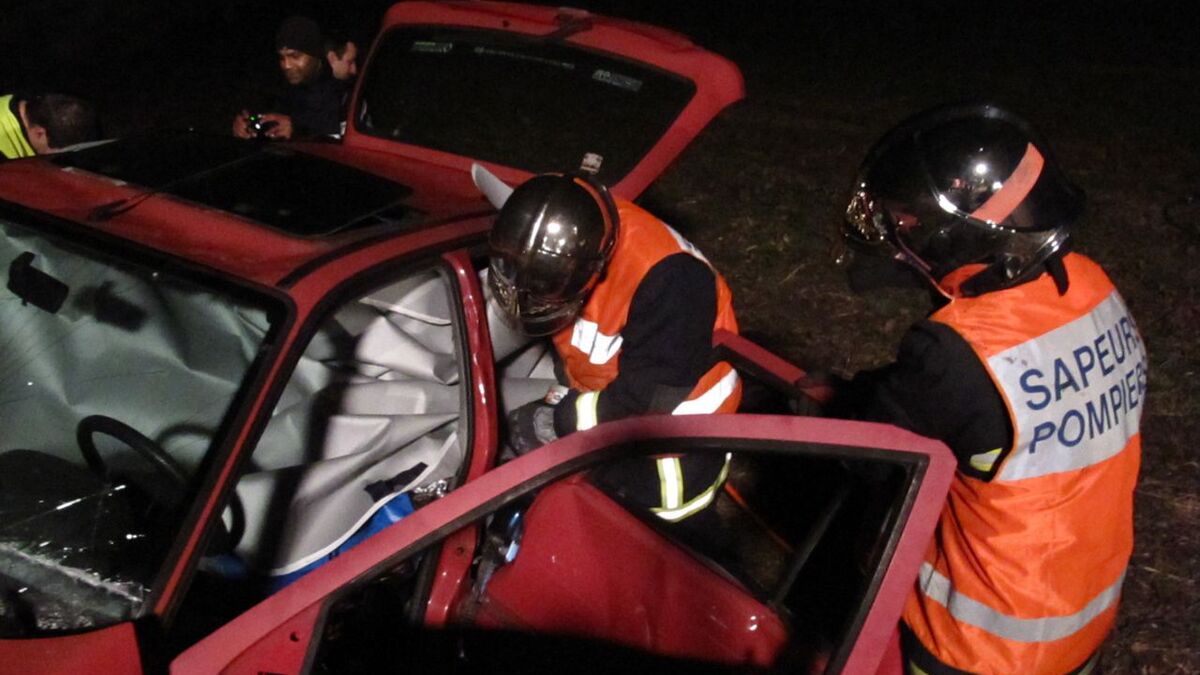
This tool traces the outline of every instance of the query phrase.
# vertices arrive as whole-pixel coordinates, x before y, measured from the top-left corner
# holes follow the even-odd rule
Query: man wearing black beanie
[[[273,139],[303,138],[327,135],[337,136],[341,133],[344,116],[344,105],[349,84],[331,77],[324,53],[325,40],[317,23],[309,17],[293,16],[284,20],[277,31],[275,45],[279,58],[279,66],[287,84],[270,112],[255,116],[244,110],[233,121],[233,135],[247,139],[262,136]]]

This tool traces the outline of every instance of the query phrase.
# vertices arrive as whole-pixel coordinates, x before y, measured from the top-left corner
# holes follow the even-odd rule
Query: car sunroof
[[[235,214],[298,237],[321,237],[383,223],[408,226],[419,220],[420,214],[402,203],[412,192],[408,186],[326,159],[310,155],[285,146],[224,137],[178,132],[132,137],[53,157],[59,166],[77,168]]]

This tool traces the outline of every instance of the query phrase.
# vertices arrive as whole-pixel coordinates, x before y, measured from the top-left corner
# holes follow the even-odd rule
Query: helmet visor
[[[838,261],[850,264],[856,257],[854,252],[863,252],[873,256],[885,257],[905,262],[923,271],[928,271],[928,267],[910,246],[906,246],[901,234],[921,225],[916,218],[903,213],[894,212],[873,195],[865,183],[853,195],[848,206],[842,227],[842,248],[838,250]]]
[[[872,195],[864,189],[859,189],[853,195],[847,208],[845,218],[843,222],[843,238],[857,245],[866,246],[877,246],[886,242],[887,230],[885,221],[886,213],[877,208],[876,202]]]
[[[527,335],[536,336],[549,335],[570,324],[582,306],[587,292],[565,295],[560,285],[555,285],[549,294],[542,288],[522,288],[517,278],[517,266],[508,258],[501,256],[493,256],[489,264],[488,284],[494,298],[511,325]]]

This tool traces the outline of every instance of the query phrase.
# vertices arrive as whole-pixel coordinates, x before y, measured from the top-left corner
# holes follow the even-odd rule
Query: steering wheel
[[[158,473],[165,476],[181,490],[187,487],[187,476],[184,470],[160,445],[130,426],[116,419],[103,415],[92,415],[81,420],[77,428],[77,443],[86,462],[91,470],[101,477],[108,477],[108,469],[104,462],[93,441],[93,434],[99,432],[121,441],[150,463]]]

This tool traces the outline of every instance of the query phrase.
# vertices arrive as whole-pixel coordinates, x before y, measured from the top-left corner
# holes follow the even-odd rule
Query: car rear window
[[[404,27],[385,34],[370,62],[357,110],[356,127],[360,132],[539,173],[587,168],[609,185],[627,175],[667,130],[694,95],[697,87],[690,80],[652,67],[551,39],[488,31],[441,27]]]
[[[297,237],[315,238],[384,223],[408,226],[420,221],[420,214],[402,202],[413,192],[408,186],[282,145],[197,134],[167,132],[127,138],[78,151],[56,155],[54,161],[64,167],[77,168],[235,214]],[[135,196],[126,204],[114,206],[117,210],[134,205]]]

